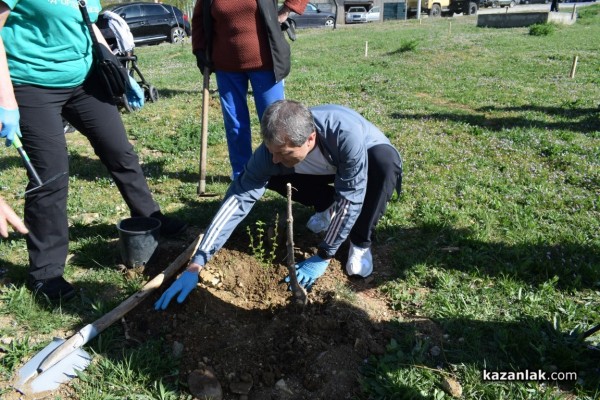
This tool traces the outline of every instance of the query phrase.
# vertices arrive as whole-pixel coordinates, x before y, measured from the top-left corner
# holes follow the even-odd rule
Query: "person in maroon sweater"
[[[251,84],[259,121],[265,109],[273,102],[284,99],[284,79],[290,72],[290,47],[281,29],[281,23],[285,21],[291,11],[302,14],[309,0],[286,0],[279,10],[276,0],[238,0],[234,1],[212,0],[198,0],[195,5],[192,21],[192,48],[197,60],[198,67],[203,74],[206,67],[216,75],[228,146],[233,180],[241,173],[252,154],[250,115],[247,100],[249,84]]]

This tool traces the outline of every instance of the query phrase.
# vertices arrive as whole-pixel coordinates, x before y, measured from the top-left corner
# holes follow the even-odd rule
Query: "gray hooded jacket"
[[[310,109],[314,119],[317,136],[317,144],[328,161],[337,169],[334,182],[336,192],[335,201],[335,214],[325,237],[318,247],[329,257],[333,257],[350,232],[361,211],[367,185],[368,158],[367,150],[376,145],[392,145],[388,138],[375,126],[355,111],[339,105],[322,105]],[[245,170],[230,186],[220,207],[207,230],[192,261],[203,266],[225,243],[235,228],[247,215],[255,203],[264,193],[271,176],[293,174],[295,169],[272,163],[272,156],[263,143],[256,150],[246,166]],[[400,192],[401,180],[399,176],[396,190]]]

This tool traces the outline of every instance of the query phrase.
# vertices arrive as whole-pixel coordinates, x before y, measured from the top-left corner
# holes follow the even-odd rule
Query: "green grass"
[[[180,398],[178,394],[164,384],[163,379],[177,378],[177,365],[174,359],[166,359],[162,353],[161,343],[155,341],[145,343],[125,354],[118,354],[108,357],[96,354],[95,361],[78,380],[74,381],[74,388],[82,400],[89,400],[122,399],[126,398],[167,400]],[[104,350],[109,351],[110,347],[119,347],[113,343],[109,343],[113,346],[104,343]]]
[[[531,35],[528,28],[498,29],[476,28],[474,18],[394,22],[327,30],[301,30],[292,46],[292,72],[286,80],[286,96],[311,106],[331,102],[353,107],[381,128],[401,151],[404,159],[404,194],[391,202],[377,230],[378,240],[391,246],[390,265],[396,274],[380,286],[392,307],[404,316],[395,322],[400,338],[390,342],[385,356],[371,359],[362,372],[365,397],[380,399],[449,399],[440,386],[443,376],[452,376],[461,383],[465,399],[559,399],[570,393],[581,399],[600,398],[598,351],[587,350],[576,335],[600,322],[600,47],[600,5],[578,9],[580,20],[573,26],[553,26],[553,35]],[[128,282],[115,268],[117,234],[114,224],[129,213],[110,179],[84,140],[77,134],[69,136],[71,167],[69,213],[72,222],[70,253],[74,256],[66,267],[66,276],[87,292],[89,297],[57,309],[35,302],[23,287],[28,260],[24,239],[16,234],[0,242],[0,260],[8,278],[16,284],[3,287],[0,297],[0,337],[14,339],[10,345],[1,344],[0,375],[6,379],[57,330],[72,331],[102,315],[139,288],[139,282]],[[159,89],[161,100],[123,118],[141,158],[152,191],[165,210],[204,228],[218,205],[196,197],[198,162],[201,81],[189,44],[138,47],[139,65],[147,79]],[[110,342],[123,340],[110,328],[92,343],[99,359],[73,387],[79,398],[121,398],[133,392],[141,398],[175,398],[186,395],[160,378],[177,375],[176,364],[164,359],[160,368],[148,368],[158,343],[112,355]],[[209,115],[208,192],[224,193],[230,172],[219,104],[212,100]],[[537,369],[579,372],[577,382],[483,382],[481,374],[483,369],[515,371]],[[7,148],[1,156],[0,181],[3,196],[20,211],[26,178],[16,153]],[[256,213],[240,229],[252,227],[269,216]],[[569,77],[574,56],[579,60],[574,79]],[[431,355],[434,346],[441,350],[438,356]],[[587,342],[599,343],[597,334]],[[437,335],[430,335],[433,322]]]
[[[549,23],[537,23],[539,24],[535,24],[530,27],[529,34],[535,36],[545,36],[553,34],[555,32],[556,28],[555,24]]]

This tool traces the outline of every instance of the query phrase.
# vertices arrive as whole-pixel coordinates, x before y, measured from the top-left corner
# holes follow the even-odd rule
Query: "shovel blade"
[[[66,341],[60,338],[54,338],[52,342],[37,354],[20,369],[17,373],[13,387],[22,394],[30,396],[40,393],[52,391],[56,390],[61,384],[67,382],[76,376],[78,371],[82,371],[91,363],[91,357],[85,350],[78,348],[73,351],[42,373],[38,373],[38,368],[44,359],[54,351],[59,346]]]

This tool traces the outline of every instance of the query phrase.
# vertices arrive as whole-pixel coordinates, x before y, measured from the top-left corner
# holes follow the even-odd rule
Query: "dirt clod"
[[[207,368],[202,370],[193,370],[188,376],[188,386],[191,394],[196,398],[210,400],[223,400],[223,392],[220,383],[213,373],[213,371]]]
[[[450,395],[455,398],[460,398],[462,395],[462,387],[459,382],[452,378],[447,376],[444,376],[441,383],[443,389]]]

